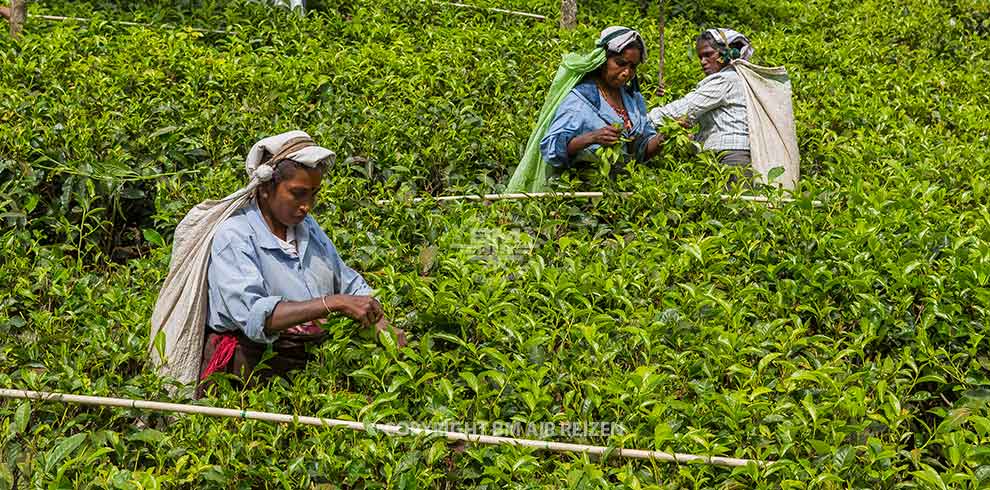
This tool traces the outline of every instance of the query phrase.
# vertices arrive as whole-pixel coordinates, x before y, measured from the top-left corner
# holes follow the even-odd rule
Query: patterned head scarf
[[[642,49],[642,54],[641,61],[645,60],[647,55],[646,50],[646,44],[641,36],[637,31],[621,26],[611,26],[602,31],[596,45],[598,47],[604,48],[611,52],[621,53],[626,48],[633,44],[634,42],[639,41],[639,45]]]
[[[715,43],[713,47],[719,50],[724,62],[728,63],[736,59],[749,60],[755,51],[747,37],[740,33],[731,29],[723,28],[712,28],[703,32],[701,37],[706,38],[710,37]]]

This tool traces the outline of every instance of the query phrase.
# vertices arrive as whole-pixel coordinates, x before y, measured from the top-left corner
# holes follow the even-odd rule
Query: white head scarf
[[[622,53],[620,52],[638,40],[641,44],[643,49],[641,60],[645,60],[647,56],[646,49],[646,44],[642,37],[637,31],[621,26],[611,26],[602,31],[596,46],[605,48],[609,51]]]
[[[743,45],[739,48],[740,54],[740,59],[748,61],[755,52],[755,50],[746,36],[734,30],[725,28],[715,28],[704,31],[709,34],[714,38],[716,42],[723,44],[727,47],[733,44],[739,43]]]
[[[287,159],[312,168],[325,161],[329,166],[334,163],[336,155],[330,150],[317,145],[308,134],[300,130],[296,130],[265,138],[254,144],[247,156],[245,165],[247,173],[251,178],[256,178],[263,183],[270,180],[273,174],[273,165]]]

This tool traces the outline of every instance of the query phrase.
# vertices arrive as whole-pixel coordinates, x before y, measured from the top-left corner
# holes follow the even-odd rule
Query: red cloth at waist
[[[201,380],[204,380],[212,374],[225,368],[231,360],[238,345],[238,337],[236,333],[218,333],[210,338],[213,349],[214,347],[213,355],[209,360],[201,376]],[[292,327],[286,330],[286,334],[297,336],[315,336],[324,333],[322,328],[316,322],[321,324],[325,321],[321,319]]]
[[[211,342],[214,348],[213,355],[203,372],[200,380],[204,380],[216,371],[224,369],[230,361],[238,344],[237,335],[230,333],[223,333],[212,337]]]

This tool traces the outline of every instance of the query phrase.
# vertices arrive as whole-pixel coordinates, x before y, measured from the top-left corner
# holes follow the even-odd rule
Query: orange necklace
[[[608,104],[623,120],[625,129],[630,131],[633,127],[633,125],[627,111],[623,108],[618,107],[611,102],[604,91],[600,85],[596,84],[601,96]],[[620,95],[621,98],[621,92]]]

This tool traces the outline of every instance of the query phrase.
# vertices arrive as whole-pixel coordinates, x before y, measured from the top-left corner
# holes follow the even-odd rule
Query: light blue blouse
[[[572,158],[567,156],[567,145],[570,140],[579,135],[602,128],[608,124],[623,123],[621,116],[602,98],[594,81],[586,79],[573,88],[558,108],[551,124],[541,141],[541,154],[545,162],[558,169],[571,168],[578,162],[598,162],[594,153],[601,146],[596,144],[590,145]],[[630,135],[636,139],[629,143],[625,153],[629,156],[635,155],[637,161],[644,162],[647,143],[657,134],[655,127],[648,117],[645,102],[641,93],[634,91],[628,86],[621,90],[625,108],[633,125]]]
[[[372,295],[372,290],[360,275],[344,263],[330,240],[312,216],[307,216],[296,228],[297,254],[290,254],[281,247],[278,239],[270,230],[254,200],[250,205],[236,212],[220,226],[213,240],[208,271],[209,296],[208,327],[218,332],[226,332],[240,329],[248,338],[260,343],[273,343],[278,335],[268,336],[263,331],[267,319],[280,301],[303,301],[331,294]]]

